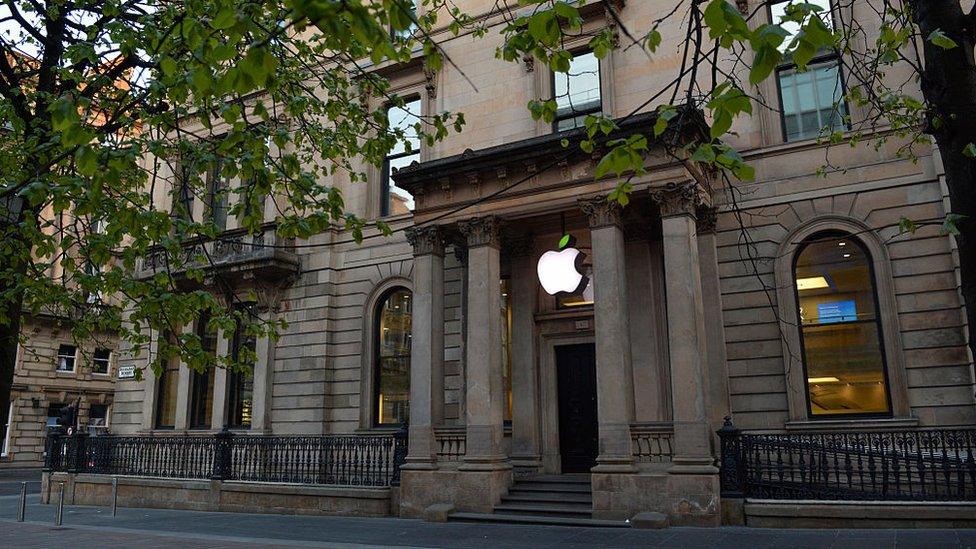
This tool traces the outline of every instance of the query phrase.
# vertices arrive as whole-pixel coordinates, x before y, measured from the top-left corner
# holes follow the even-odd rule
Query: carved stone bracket
[[[535,66],[535,57],[531,54],[527,54],[523,56],[522,60],[524,64],[525,70],[526,73],[530,73],[534,72]]]
[[[696,212],[696,208],[700,203],[700,198],[694,184],[688,183],[668,183],[665,187],[651,190],[651,197],[654,202],[658,204],[662,217],[669,217],[681,215],[686,215],[695,216]]]
[[[748,0],[736,0],[736,5],[739,12],[744,16],[749,16],[749,4]]]
[[[428,99],[436,99],[437,95],[437,84],[436,82],[437,72],[431,68],[425,63],[423,70],[425,78],[425,87]]]
[[[465,237],[468,247],[487,246],[499,247],[500,243],[500,223],[498,218],[494,216],[487,216],[458,221],[458,228],[461,234]]]
[[[415,256],[432,255],[444,256],[444,251],[443,232],[439,226],[435,225],[426,225],[407,228],[405,231],[405,236],[413,248]]]
[[[599,196],[594,198],[582,199],[578,201],[579,206],[588,219],[589,228],[593,229],[611,226],[621,227],[621,208],[619,202],[609,200],[604,196]]]
[[[698,234],[707,234],[714,233],[716,229],[717,219],[717,208],[703,205],[699,205],[696,210],[697,230]]]

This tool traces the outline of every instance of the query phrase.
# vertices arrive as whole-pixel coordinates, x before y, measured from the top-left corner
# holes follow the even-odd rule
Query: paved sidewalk
[[[378,519],[247,514],[121,508],[114,519],[107,508],[66,506],[62,528],[53,527],[55,505],[40,505],[37,494],[30,496],[26,523],[15,523],[17,496],[0,497],[0,547],[19,548],[69,546],[73,549],[112,547],[137,547],[141,549],[160,547],[196,548],[319,547],[341,548],[371,546],[486,548],[519,547],[545,548],[622,547],[741,547],[751,549],[774,548],[850,548],[861,549],[887,547],[907,548],[976,547],[976,530],[786,530],[739,528],[642,530],[472,524],[460,523],[433,524],[420,521],[389,518]]]

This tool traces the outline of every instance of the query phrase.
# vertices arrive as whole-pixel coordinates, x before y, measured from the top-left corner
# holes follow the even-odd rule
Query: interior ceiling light
[[[839,378],[831,376],[827,376],[823,377],[816,377],[808,378],[808,383],[835,383],[840,381]]]
[[[816,277],[800,278],[796,280],[797,288],[799,291],[826,288],[830,287],[825,277],[821,276]]]

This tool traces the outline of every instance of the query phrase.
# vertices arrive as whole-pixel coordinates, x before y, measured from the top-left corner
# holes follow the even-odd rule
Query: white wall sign
[[[135,365],[123,365],[118,367],[118,379],[130,379],[135,377]]]

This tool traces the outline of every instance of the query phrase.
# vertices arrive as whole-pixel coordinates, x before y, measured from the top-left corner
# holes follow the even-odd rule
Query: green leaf
[[[236,23],[236,13],[233,6],[226,6],[218,11],[212,22],[213,28],[221,30],[230,28],[232,26]]]
[[[91,146],[83,146],[79,147],[75,155],[76,165],[79,173],[86,176],[93,176],[98,170],[97,155]]]
[[[968,157],[972,158],[976,158],[976,144],[972,143],[968,143],[963,150],[963,154]]]
[[[939,29],[935,29],[928,37],[928,41],[941,48],[947,50],[958,47],[958,44]]]
[[[568,246],[571,240],[571,235],[567,234],[565,234],[560,240],[558,244],[558,249],[561,250],[567,247]]]

